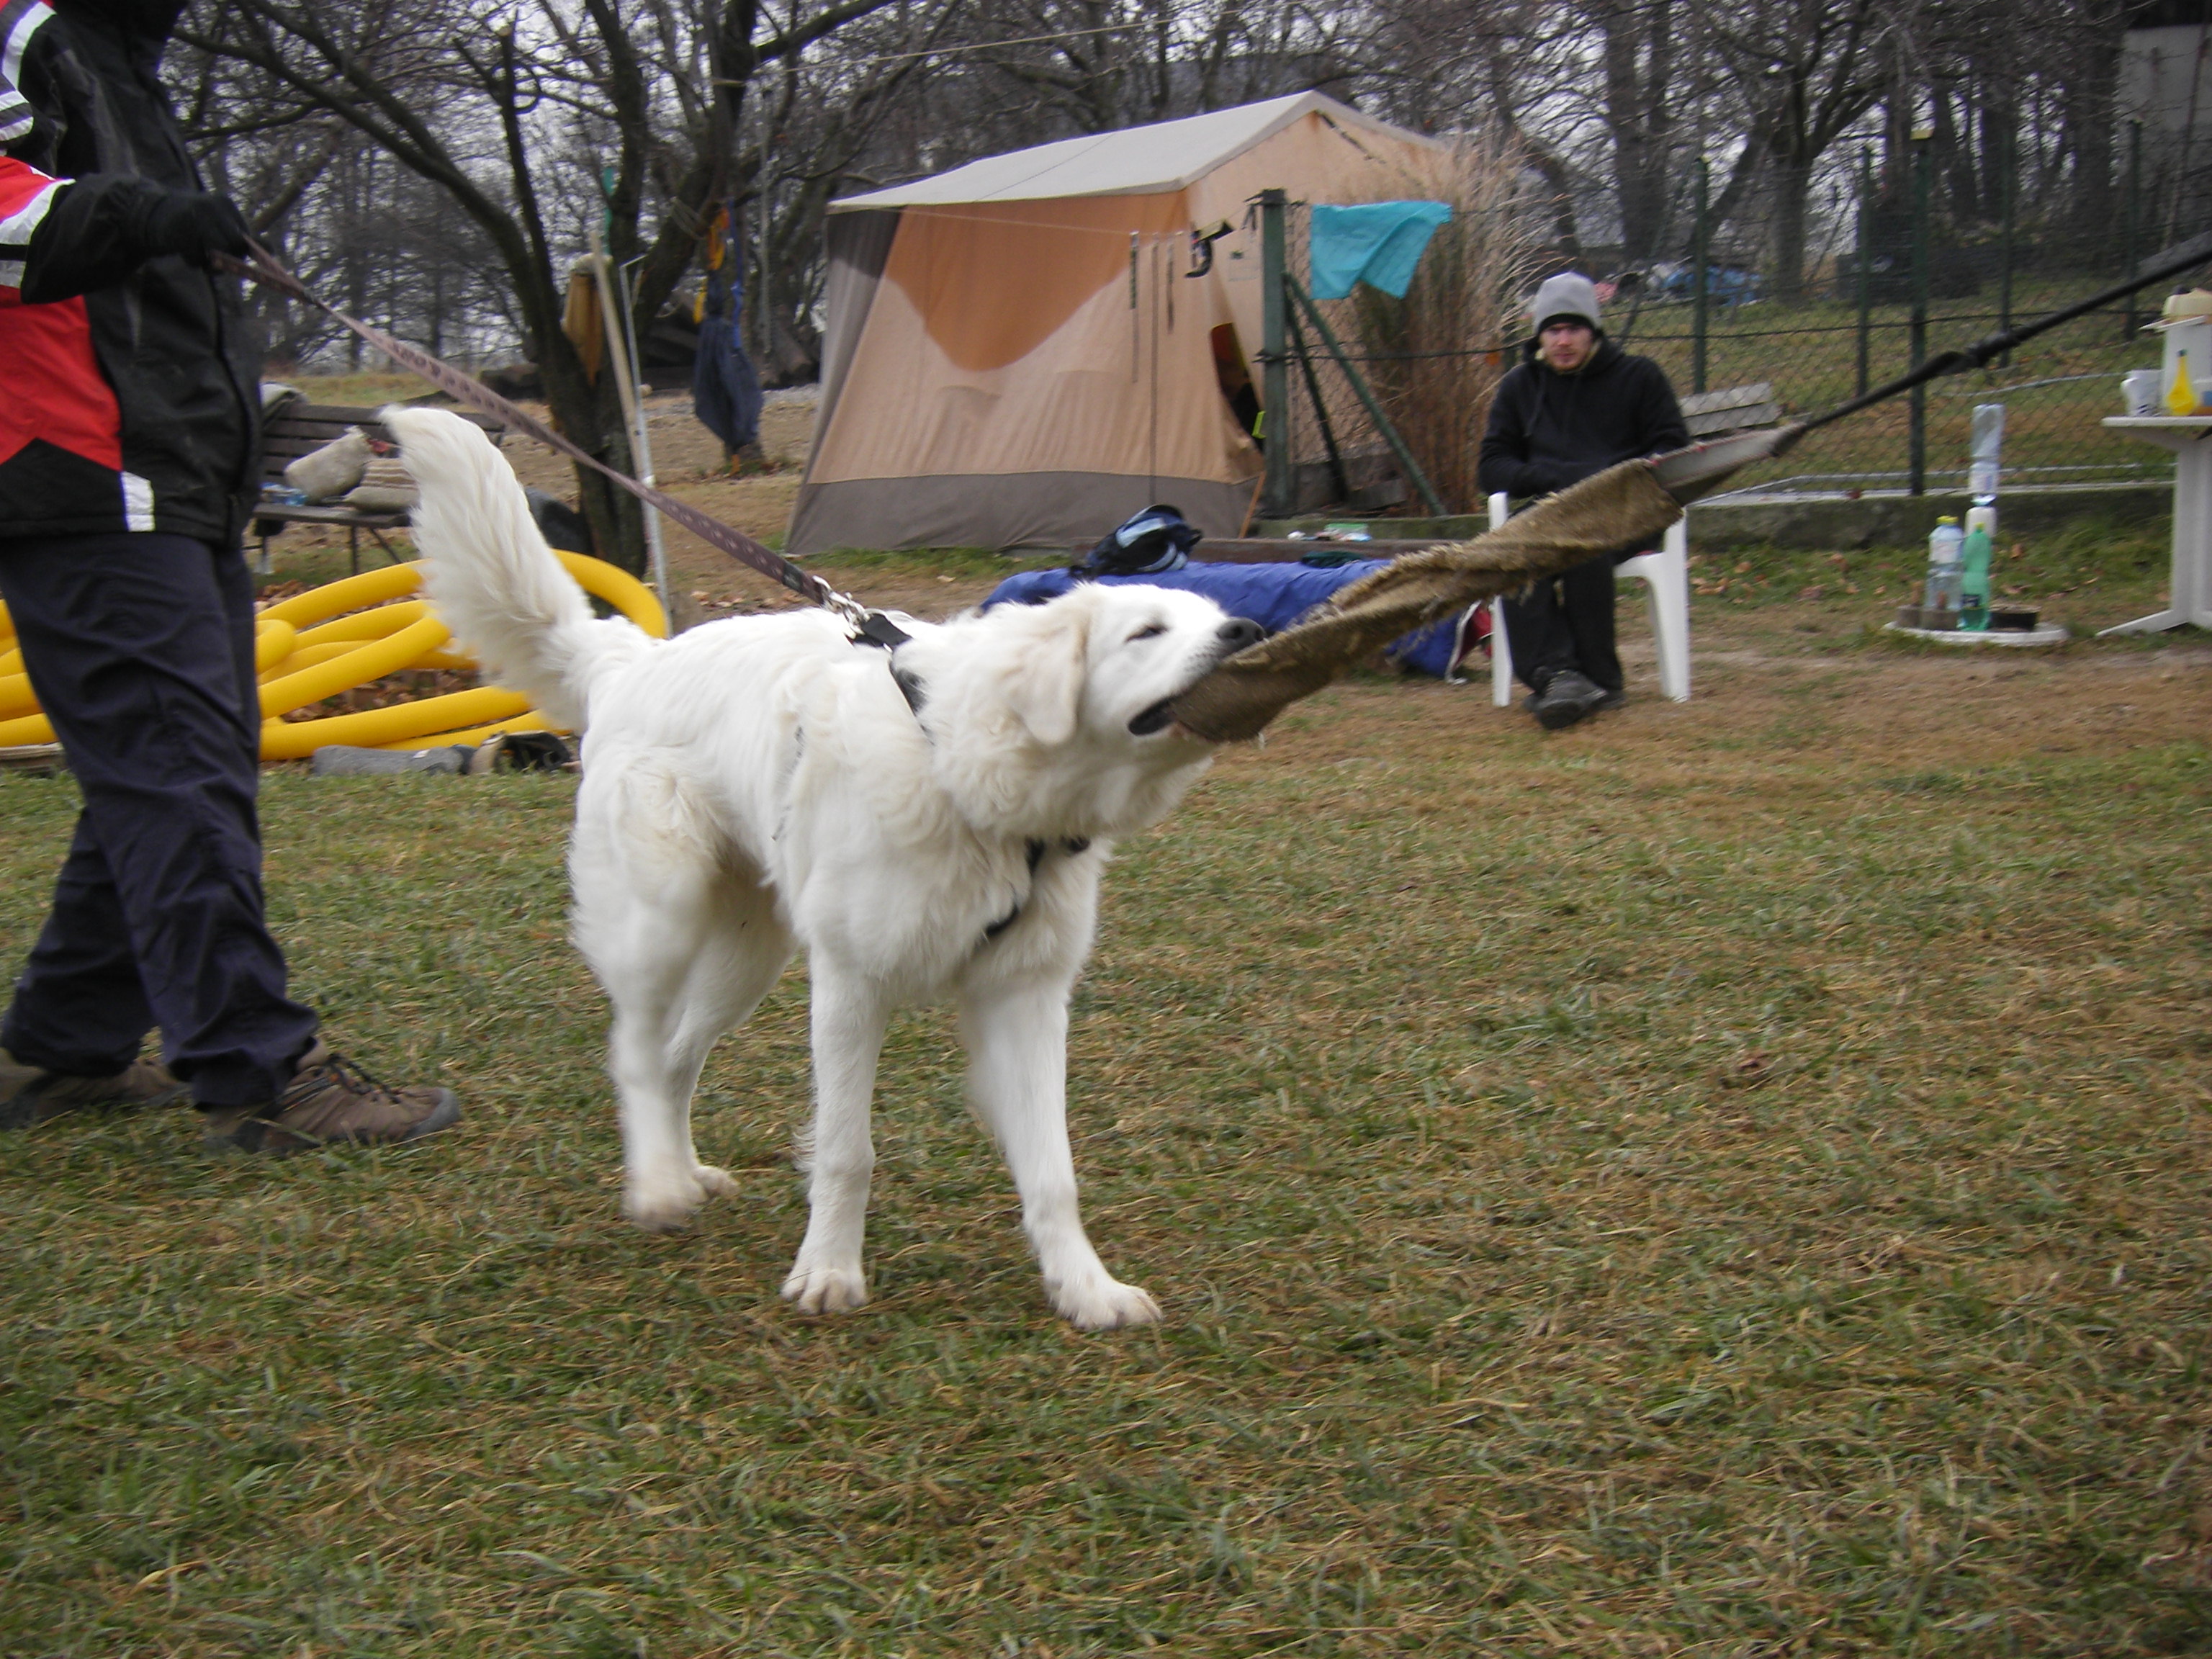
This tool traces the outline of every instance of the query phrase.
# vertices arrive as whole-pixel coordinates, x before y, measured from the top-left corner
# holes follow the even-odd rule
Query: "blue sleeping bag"
[[[1195,592],[1215,601],[1230,615],[1254,621],[1275,632],[1286,628],[1343,587],[1389,562],[1380,559],[1360,559],[1329,568],[1293,563],[1191,563],[1175,570],[1147,574],[1110,575],[1091,579],[1111,585],[1146,584]],[[1459,617],[1449,617],[1398,640],[1386,652],[1400,666],[1440,678],[1450,678],[1460,643]],[[1001,582],[983,603],[984,610],[1003,603],[1040,604],[1073,589],[1078,580],[1064,569],[1019,573]]]

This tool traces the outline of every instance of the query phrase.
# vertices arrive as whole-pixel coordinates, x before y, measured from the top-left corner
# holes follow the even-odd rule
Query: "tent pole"
[[[1281,189],[1267,189],[1259,195],[1262,269],[1261,397],[1265,437],[1262,512],[1266,517],[1284,518],[1291,513],[1292,453],[1288,403],[1289,379],[1285,347],[1286,285],[1290,280],[1285,260],[1285,216],[1288,197]]]
[[[1385,440],[1409,483],[1414,487],[1432,515],[1439,519],[1451,515],[1401,436],[1311,299],[1293,276],[1285,272],[1283,284],[1299,306],[1346,377],[1376,427]]]

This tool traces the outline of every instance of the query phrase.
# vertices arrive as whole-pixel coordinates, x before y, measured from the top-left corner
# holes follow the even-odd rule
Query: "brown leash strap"
[[[257,244],[252,244],[250,259],[228,262],[254,283],[277,289],[324,313],[378,349],[462,403],[496,416],[511,428],[595,471],[708,543],[804,599],[834,611],[857,628],[875,613],[746,535],[604,463],[473,378],[436,358],[342,312],[315,295]]]

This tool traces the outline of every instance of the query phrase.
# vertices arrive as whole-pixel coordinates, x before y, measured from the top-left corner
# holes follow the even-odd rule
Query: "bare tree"
[[[890,0],[834,0],[771,19],[755,0],[585,0],[574,9],[551,0],[434,0],[403,9],[359,0],[204,0],[182,37],[203,52],[256,70],[272,95],[345,125],[447,198],[494,250],[556,421],[570,436],[613,466],[629,465],[628,444],[611,376],[593,376],[560,326],[568,269],[593,218],[600,219],[607,252],[634,274],[635,319],[641,330],[661,308],[692,261],[714,204],[744,201],[763,173],[762,134],[745,126],[747,95],[761,74],[889,5]],[[631,568],[643,568],[642,525],[635,501],[580,467],[581,500],[601,547]]]
[[[1815,170],[1830,147],[1875,105],[1883,88],[1875,49],[1883,35],[1884,18],[1875,0],[1717,0],[1700,15],[1701,34],[1733,70],[1747,116],[1747,156],[1767,172],[1771,285],[1776,299],[1792,302],[1802,297],[1811,192]]]
[[[1674,82],[1678,45],[1675,29],[1676,9],[1666,0],[1599,0],[1594,19],[1601,35],[1605,122],[1612,141],[1614,191],[1618,203],[1624,258],[1630,265],[1640,264],[1657,256],[1664,246],[1668,225],[1674,106],[1679,89]]]

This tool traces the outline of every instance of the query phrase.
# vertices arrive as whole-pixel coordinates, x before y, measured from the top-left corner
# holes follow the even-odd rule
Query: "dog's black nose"
[[[1230,654],[1259,642],[1267,636],[1267,630],[1258,623],[1245,618],[1232,618],[1223,624],[1218,631],[1218,637]]]

